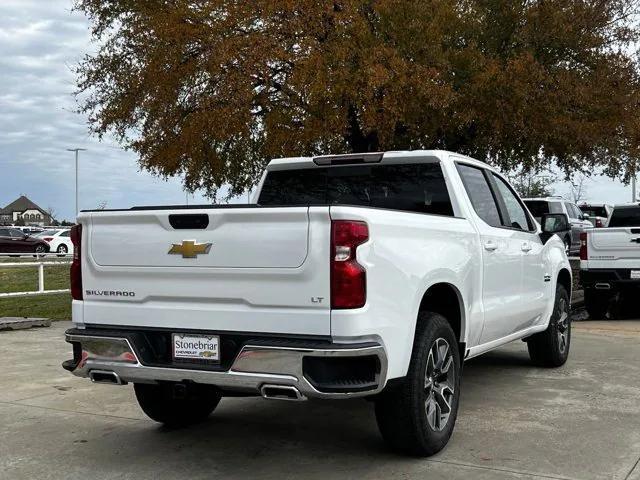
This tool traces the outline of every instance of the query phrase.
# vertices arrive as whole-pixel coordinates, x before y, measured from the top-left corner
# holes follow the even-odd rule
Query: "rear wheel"
[[[591,319],[604,319],[606,316],[608,311],[610,300],[610,296],[591,289],[585,289],[584,294],[585,308]]]
[[[61,244],[56,250],[59,255],[60,253],[60,256],[65,255],[68,253],[68,248],[65,244]]]
[[[527,340],[529,354],[532,361],[538,365],[550,367],[557,367],[561,366],[566,362],[569,353],[571,336],[571,316],[569,295],[566,289],[563,285],[557,285],[554,309],[548,327],[545,331],[535,334]]]
[[[439,314],[426,312],[420,315],[414,342],[412,355],[407,376],[398,384],[389,387],[376,399],[375,406],[376,419],[383,438],[393,449],[403,453],[420,456],[430,456],[440,451],[447,443],[452,433],[456,421],[460,389],[461,362],[457,339],[447,320]]]
[[[144,413],[154,421],[173,427],[185,426],[205,420],[217,406],[221,398],[219,391],[214,387],[209,385],[165,383],[161,384],[135,384],[134,388],[137,400]]]
[[[35,253],[40,254],[46,253],[46,249],[44,245],[40,244],[38,244],[35,248]]]

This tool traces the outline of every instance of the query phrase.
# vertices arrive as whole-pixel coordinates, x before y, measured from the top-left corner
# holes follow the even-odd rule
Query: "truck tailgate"
[[[82,270],[84,295],[83,317],[86,324],[156,327],[178,330],[183,329],[324,335],[330,335],[329,278],[330,219],[328,207],[238,208],[221,207],[183,210],[138,210],[91,212],[80,216],[84,228]],[[207,228],[180,228],[179,220],[196,215],[207,220]]]
[[[598,262],[606,262],[602,267],[613,268],[640,268],[640,228],[636,227],[615,227],[613,228],[603,228],[590,230],[588,234],[588,248],[589,264],[590,268],[599,268]],[[614,265],[611,261],[615,261]]]

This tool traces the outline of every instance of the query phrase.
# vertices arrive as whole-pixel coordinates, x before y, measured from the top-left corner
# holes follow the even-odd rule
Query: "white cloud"
[[[105,200],[109,207],[126,207],[136,204],[178,204],[186,202],[179,178],[165,182],[145,172],[140,172],[134,155],[124,151],[108,138],[102,143],[89,135],[85,118],[75,113],[74,78],[71,67],[91,49],[88,21],[78,12],[71,12],[71,2],[66,0],[26,0],[12,1],[3,0],[0,4],[0,120],[0,207],[24,193],[43,207],[54,206],[62,218],[72,219],[75,212],[74,188],[75,178],[73,153],[65,149],[78,147],[88,149],[80,153],[79,184],[80,208],[92,208]],[[190,202],[206,203],[206,199],[197,194]]]

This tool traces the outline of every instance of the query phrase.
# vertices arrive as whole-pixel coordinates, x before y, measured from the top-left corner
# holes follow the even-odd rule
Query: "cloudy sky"
[[[74,155],[65,149],[78,147],[88,149],[80,154],[79,181],[80,208],[94,208],[103,201],[111,208],[145,204],[176,204],[185,202],[185,195],[177,178],[166,182],[138,169],[135,155],[125,152],[111,139],[101,141],[89,136],[84,117],[75,113],[74,78],[70,68],[87,52],[92,51],[87,20],[77,12],[71,12],[71,0],[0,0],[0,207],[24,193],[42,207],[54,207],[59,218],[73,219],[74,215]],[[588,200],[613,203],[630,201],[630,188],[612,180],[596,177],[586,181]],[[554,187],[557,194],[567,194],[568,184],[559,184]],[[189,203],[206,203],[205,199],[198,195],[189,199]]]

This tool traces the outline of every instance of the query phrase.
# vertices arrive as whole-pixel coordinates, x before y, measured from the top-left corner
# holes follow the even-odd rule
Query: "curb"
[[[13,330],[28,329],[34,327],[50,327],[51,323],[51,320],[47,318],[38,318],[16,317],[0,317],[0,331],[7,330]]]

